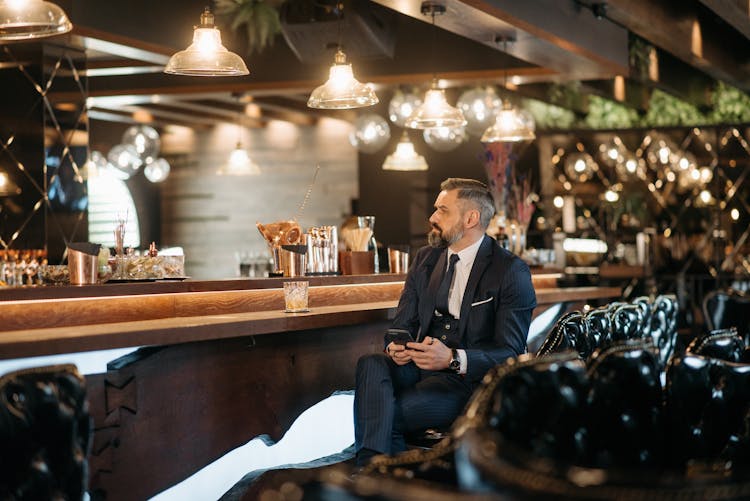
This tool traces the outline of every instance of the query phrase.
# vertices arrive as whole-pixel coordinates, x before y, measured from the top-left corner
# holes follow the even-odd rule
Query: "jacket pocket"
[[[490,297],[484,300],[478,301],[471,304],[471,306],[472,308],[476,306],[477,306],[490,302],[495,298],[491,296]]]

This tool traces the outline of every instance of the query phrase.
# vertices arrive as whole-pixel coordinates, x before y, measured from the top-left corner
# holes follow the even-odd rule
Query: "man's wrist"
[[[460,373],[461,365],[461,360],[457,349],[451,349],[451,359],[448,368],[452,371],[456,373]]]

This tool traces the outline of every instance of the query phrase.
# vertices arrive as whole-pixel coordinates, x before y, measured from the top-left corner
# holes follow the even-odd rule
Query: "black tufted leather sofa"
[[[663,369],[674,351],[677,335],[677,298],[673,295],[660,295],[652,301],[644,297],[638,298],[632,303],[615,302],[586,312],[571,312],[561,317],[544,340],[535,356],[543,356],[569,349],[575,350],[583,360],[588,360],[595,350],[607,347],[614,343],[627,340],[650,339],[658,351],[658,359]]]
[[[569,350],[498,367],[482,389],[488,394],[475,396],[466,412],[476,417],[464,420],[456,455],[456,469],[462,488],[475,492],[493,492],[523,499],[542,497],[580,499],[750,499],[750,427],[746,424],[750,413],[750,365],[691,354],[672,357],[668,366],[666,385],[661,385],[659,354],[651,339],[624,341],[594,352],[586,367],[576,352]]]
[[[86,403],[84,381],[73,365],[62,365],[21,370],[9,373],[0,377],[0,500],[82,500],[87,487],[87,462],[92,426]]]

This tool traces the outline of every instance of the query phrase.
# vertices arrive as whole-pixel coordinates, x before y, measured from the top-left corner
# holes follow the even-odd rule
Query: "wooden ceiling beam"
[[[265,103],[262,98],[258,99],[248,94],[242,94],[243,105],[251,103],[257,106],[261,111],[261,119],[265,122],[272,120],[286,121],[301,126],[309,126],[313,125],[317,122],[317,118],[323,115],[309,108],[305,108],[301,110],[299,106],[293,105],[286,105],[275,103]],[[226,95],[222,96],[217,96],[213,101],[218,103],[222,103],[226,106],[232,105],[236,106],[237,97],[234,95]],[[283,101],[294,96],[293,94],[280,99],[277,101]],[[307,99],[305,96],[305,104]]]
[[[96,109],[91,109],[88,113],[89,120],[108,122],[124,123],[134,125],[142,124],[142,122],[134,119],[131,113],[124,113],[118,110]],[[209,129],[211,126],[185,121],[179,121],[174,119],[162,120],[156,117],[149,125],[160,127],[166,127],[170,125],[178,125],[195,129]]]
[[[729,0],[698,0],[702,4],[708,8],[730,25],[746,37],[750,39],[750,2],[744,1],[740,7],[740,2]]]
[[[589,13],[577,8],[575,2],[563,2],[555,0],[445,0],[446,14],[438,17],[436,23],[440,28],[500,51],[504,51],[517,58],[564,75],[574,74],[577,79],[604,78],[627,74],[628,68],[628,47],[627,30],[611,22],[597,20]],[[399,0],[374,0],[375,2],[424,22],[430,22],[430,18],[420,13],[420,2],[406,2]],[[515,41],[506,45],[498,42],[498,37],[509,37]]]
[[[235,123],[239,121],[246,127],[250,127],[259,128],[263,127],[268,119],[258,118],[247,116],[244,112],[244,107],[236,107],[232,110],[223,107],[197,103],[193,101],[182,100],[170,97],[160,99],[158,104],[152,105],[147,109],[163,107],[166,109],[185,110],[196,113],[200,116],[213,117],[221,121]]]
[[[352,121],[356,119],[357,115],[357,110],[326,110],[309,108],[306,104],[306,99],[302,101],[292,98],[287,98],[283,96],[262,96],[264,97],[253,96],[253,103],[260,107],[264,115],[277,114],[279,120],[283,120],[300,119],[307,122],[307,125],[311,125],[317,122],[317,119],[324,117],[348,121]]]
[[[750,91],[750,66],[747,61],[750,50],[750,40],[726,23],[716,23],[716,18],[707,16],[705,11],[699,8],[700,4],[686,1],[672,2],[644,0],[607,0],[606,17],[626,27],[639,36],[695,68],[718,80],[725,81],[745,91]]]
[[[170,48],[128,37],[76,24],[69,36],[72,45],[82,47],[87,50],[106,54],[115,55],[127,59],[165,66],[175,50]]]

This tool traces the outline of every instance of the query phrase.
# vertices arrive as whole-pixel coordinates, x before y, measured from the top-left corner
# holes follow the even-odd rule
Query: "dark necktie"
[[[436,297],[436,310],[443,315],[448,315],[449,293],[455,270],[455,265],[459,258],[458,254],[451,254],[448,269],[443,278],[438,289]]]

